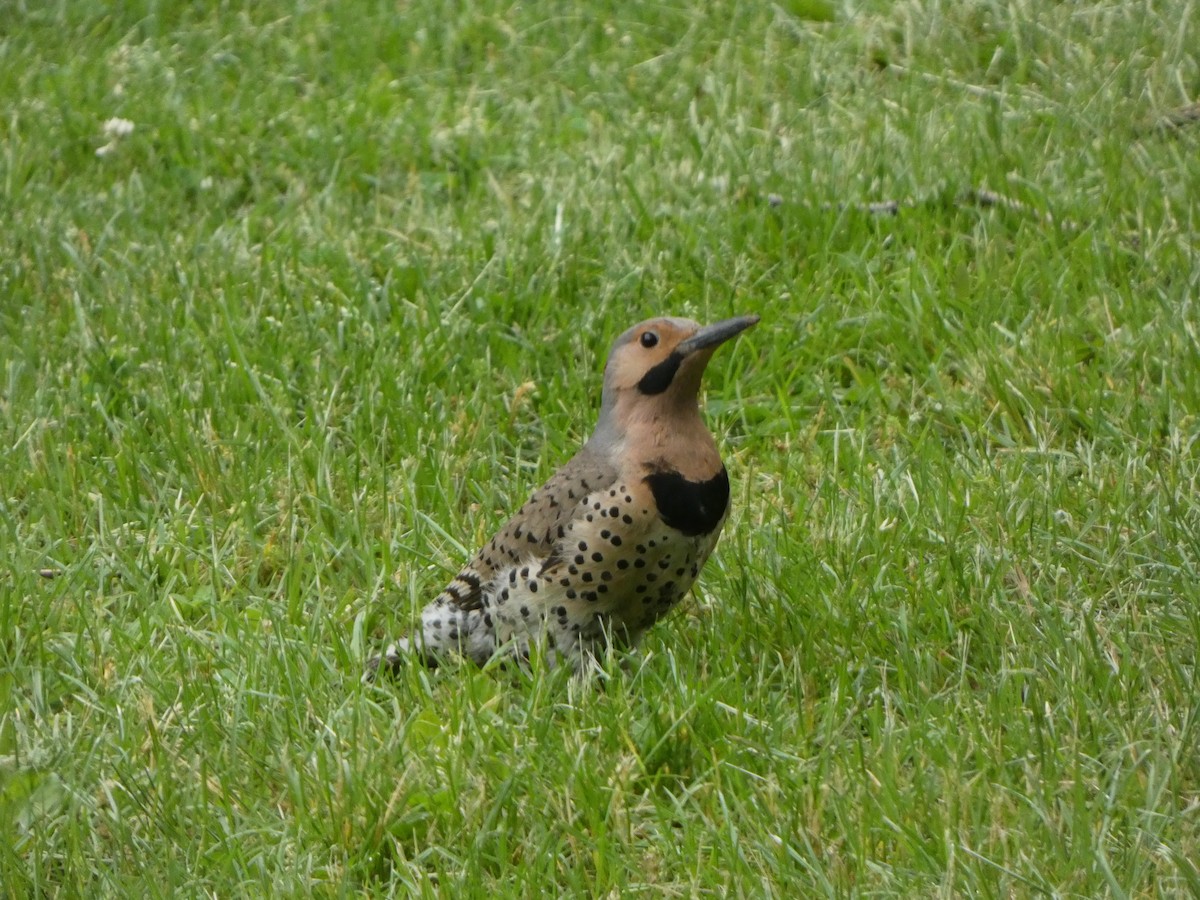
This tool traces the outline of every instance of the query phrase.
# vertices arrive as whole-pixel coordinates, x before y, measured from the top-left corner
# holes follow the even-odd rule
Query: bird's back
[[[553,556],[557,543],[564,538],[567,527],[585,499],[596,490],[607,489],[618,479],[618,468],[603,455],[594,451],[590,445],[585,445],[574,457],[558,469],[550,479],[534,493],[495,535],[450,582],[433,603],[448,602],[463,610],[479,609],[483,603],[483,591],[499,574],[523,561],[531,559],[545,560]]]

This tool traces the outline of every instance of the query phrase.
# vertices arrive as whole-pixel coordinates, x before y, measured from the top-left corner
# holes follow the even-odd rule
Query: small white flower
[[[132,121],[118,117],[113,117],[106,121],[102,127],[105,136],[111,139],[118,139],[129,135],[134,131],[135,125]]]
[[[113,117],[104,122],[102,126],[102,131],[108,142],[95,150],[95,156],[104,157],[116,151],[119,141],[134,131],[135,125],[132,121],[118,117]]]

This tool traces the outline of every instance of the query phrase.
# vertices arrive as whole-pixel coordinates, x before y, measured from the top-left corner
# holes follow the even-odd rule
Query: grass
[[[341,3],[105,4],[10,3],[0,49],[0,873],[2,896],[344,894],[1118,897],[1200,894],[1200,418],[1199,132],[1146,127],[1200,93],[1193,4],[886,3],[670,4]],[[379,688],[358,684],[362,661],[405,627],[460,562],[590,431],[608,342],[633,321],[664,312],[708,320],[755,311],[764,321],[713,360],[705,404],[734,479],[735,511],[693,602],[648,638],[641,663],[603,690],[581,689],[560,672],[412,671]],[[1029,211],[955,203],[977,186],[1003,192]],[[892,218],[853,205],[898,197],[920,201]],[[128,136],[104,134],[112,116],[135,123]]]

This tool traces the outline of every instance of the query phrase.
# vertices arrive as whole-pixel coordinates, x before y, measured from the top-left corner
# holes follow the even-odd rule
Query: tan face
[[[605,372],[605,391],[637,390],[644,380],[651,382],[645,386],[661,389],[642,393],[661,393],[673,380],[678,368],[685,360],[677,355],[678,363],[672,363],[672,355],[682,343],[700,331],[701,326],[692,320],[677,318],[657,318],[640,323],[622,334],[615,343],[610,353]],[[706,361],[711,352],[704,354]]]
[[[703,444],[696,434],[708,435],[697,412],[697,401],[702,375],[709,360],[718,346],[758,322],[758,317],[752,315],[723,320],[704,327],[690,319],[662,317],[645,321],[624,332],[613,345],[606,364],[601,408],[596,430],[591,439],[598,448],[614,447],[634,428],[648,427],[661,430],[668,422],[670,431],[685,440],[695,439]]]
[[[683,318],[657,318],[638,324],[620,336],[611,350],[605,373],[604,408],[611,408],[618,395],[634,392],[642,397],[660,397],[678,402],[694,400],[704,368],[717,346],[757,323],[759,316],[751,315],[722,320],[707,326]]]

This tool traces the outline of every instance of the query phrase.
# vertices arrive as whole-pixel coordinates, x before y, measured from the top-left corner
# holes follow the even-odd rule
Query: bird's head
[[[760,321],[757,315],[727,319],[704,327],[689,319],[667,317],[650,319],[632,327],[617,338],[610,351],[605,369],[599,430],[614,428],[622,432],[629,418],[651,418],[695,409],[701,378],[708,362],[718,346]]]

